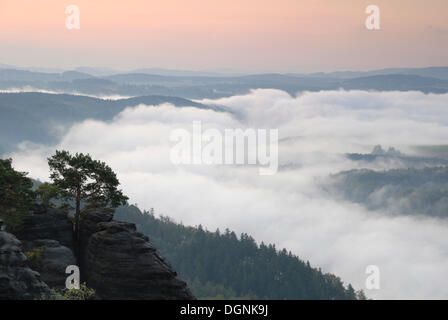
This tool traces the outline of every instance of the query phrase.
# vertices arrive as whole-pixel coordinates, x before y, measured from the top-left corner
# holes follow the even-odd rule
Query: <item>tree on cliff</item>
[[[35,198],[35,194],[32,190],[33,185],[32,180],[26,177],[27,173],[14,170],[11,159],[0,159],[0,215],[9,229],[13,230],[19,227],[23,219],[24,215],[26,215],[31,206],[32,202]]]
[[[97,160],[93,160],[89,154],[76,153],[75,155],[71,155],[68,151],[56,151],[56,154],[49,158],[48,161],[51,173],[50,177],[53,181],[54,185],[58,187],[62,198],[68,200],[73,200],[76,204],[74,224],[75,239],[79,239],[79,225],[81,212],[80,208],[82,202],[93,205],[97,205],[114,208],[127,203],[128,198],[118,188],[119,182],[114,171],[103,162]]]

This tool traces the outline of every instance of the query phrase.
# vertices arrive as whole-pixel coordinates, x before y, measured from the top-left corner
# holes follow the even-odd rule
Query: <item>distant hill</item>
[[[127,73],[123,74],[119,74],[111,75],[104,78],[119,83],[136,83],[140,84],[156,82],[158,83],[163,82],[168,83],[179,82],[183,80],[178,77],[169,76],[163,75],[154,74],[140,73]]]
[[[112,95],[135,96],[153,95],[176,96],[190,99],[217,98],[248,93],[251,89],[262,88],[269,88],[283,90],[293,95],[299,92],[306,91],[337,90],[342,88],[346,90],[357,89],[361,90],[404,91],[415,90],[427,93],[448,93],[448,67],[436,67],[413,69],[407,68],[387,69],[364,72],[344,72],[301,74],[284,74],[274,73],[243,75],[225,75],[217,73],[180,71],[160,69],[140,69],[130,72],[119,72],[114,74],[110,69],[100,70],[85,67],[70,71],[59,73],[32,72],[27,70],[7,69],[0,68],[0,90],[25,87],[64,93],[76,92],[93,95]]]
[[[426,92],[439,93],[443,93],[448,92],[448,80],[444,80],[416,75],[394,74],[390,74],[386,75],[377,75],[357,78],[346,80],[341,83],[341,87],[345,89],[355,89],[368,90],[389,91],[394,90],[401,91],[409,91],[413,90]]]
[[[141,73],[157,75],[170,76],[181,76],[194,77],[198,76],[203,77],[203,76],[210,77],[208,76],[215,77],[229,76],[231,75],[218,72],[199,71],[181,70],[168,69],[158,68],[140,68],[138,69],[133,70],[129,73]]]
[[[35,72],[26,70],[8,69],[4,69],[0,68],[0,81],[26,81],[39,81],[43,82],[48,81],[71,81],[77,79],[82,79],[93,78],[90,74],[74,71],[68,71],[60,73]]]
[[[424,158],[400,156],[348,154],[351,160],[368,162],[377,161],[395,163],[400,162],[404,164],[404,168],[377,171],[368,169],[357,169],[341,172],[331,176],[326,188],[333,196],[364,205],[368,209],[373,211],[380,210],[395,215],[410,215],[448,218],[448,164],[446,160],[431,158]]]
[[[106,100],[83,96],[63,94],[53,94],[29,92],[27,93],[0,93],[0,152],[10,151],[20,142],[26,140],[36,143],[55,143],[59,137],[52,128],[55,123],[63,127],[67,127],[76,122],[82,121],[86,119],[109,120],[129,106],[135,106],[139,104],[156,105],[164,103],[170,103],[178,107],[189,106],[224,111],[216,106],[208,106],[185,99],[176,97],[156,96],[144,96],[133,98],[117,100]]]
[[[437,78],[439,79],[448,80],[448,67],[428,67],[426,68],[406,68],[402,69],[396,73],[411,75],[417,75],[427,77]],[[386,70],[387,73],[393,73],[391,72],[387,72],[387,68]]]
[[[82,73],[86,73],[97,77],[105,76],[120,73],[120,71],[115,69],[110,68],[92,67],[85,66],[81,66],[76,68],[72,71],[77,71]]]
[[[443,66],[439,67],[412,68],[388,68],[376,70],[368,71],[341,71],[325,73],[321,72],[314,73],[308,74],[300,74],[300,76],[323,77],[346,79],[379,75],[401,74],[406,75],[416,75],[426,77],[430,77],[439,79],[444,80],[448,80],[448,67]]]

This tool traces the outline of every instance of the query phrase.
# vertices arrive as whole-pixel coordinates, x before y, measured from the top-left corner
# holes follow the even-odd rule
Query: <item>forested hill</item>
[[[164,103],[168,103],[178,107],[190,106],[203,109],[209,109],[223,111],[222,107],[205,105],[186,99],[167,96],[145,96],[116,100],[109,100],[77,95],[61,94],[53,94],[34,92],[12,93],[0,93],[0,154],[12,151],[21,141],[29,141],[39,144],[48,144],[57,143],[62,133],[61,128],[69,128],[72,124],[88,119],[106,121],[110,120],[127,107],[133,107],[141,104],[157,106]]]
[[[331,192],[331,194],[356,203],[363,204],[368,210],[382,210],[394,215],[417,215],[444,218],[448,218],[448,166],[438,166],[436,167],[414,168],[405,168],[377,171],[365,169],[356,169],[339,173],[334,175],[330,179],[331,183],[328,188]]]
[[[344,286],[341,279],[331,274],[325,274],[285,250],[277,250],[274,245],[257,244],[252,237],[246,234],[237,237],[235,233],[228,230],[224,232],[210,232],[200,227],[188,227],[174,222],[166,217],[156,218],[153,212],[142,212],[135,206],[125,206],[117,209],[114,219],[135,223],[140,231],[148,236],[150,240],[166,258],[170,261],[180,277],[187,281],[195,296],[201,299],[237,299],[241,298],[254,299],[365,299],[364,293],[360,292],[356,293],[351,285]]]

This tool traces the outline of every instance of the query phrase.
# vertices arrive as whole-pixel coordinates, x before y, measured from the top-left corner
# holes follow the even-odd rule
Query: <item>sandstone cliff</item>
[[[135,224],[117,221],[112,221],[113,214],[103,209],[88,209],[83,212],[83,218],[81,224],[81,272],[88,285],[94,288],[100,297],[104,299],[194,299],[185,282],[177,278],[177,274],[168,263],[158,253],[147,237],[136,231]]]
[[[136,231],[135,224],[117,221],[113,221],[113,212],[103,208],[86,209],[82,211],[81,232],[78,243],[74,243],[72,222],[65,211],[41,205],[36,205],[33,213],[26,217],[19,232],[15,235],[0,230],[0,299],[39,299],[50,294],[49,288],[65,288],[65,270],[68,265],[79,265],[81,273],[81,282],[86,282],[87,286],[94,289],[98,299],[194,299],[185,282],[177,278],[177,274],[165,259],[160,256],[147,237]],[[79,256],[75,258],[74,251],[79,244]],[[32,257],[37,255],[37,258],[27,259],[25,253]]]
[[[30,269],[27,264],[27,259],[22,250],[22,243],[13,235],[4,231],[0,231],[0,299],[5,300],[12,300],[35,299],[47,296],[50,292],[49,288],[40,278],[40,274]]]
[[[32,253],[39,252],[38,256],[30,261],[29,264],[32,269],[40,273],[42,280],[48,285],[53,288],[61,289],[65,288],[65,282],[67,275],[65,272],[67,265],[76,265],[77,263],[73,250],[74,246],[72,224],[65,211],[41,205],[35,205],[34,212],[26,217],[19,230],[14,234],[23,242],[24,252]]]

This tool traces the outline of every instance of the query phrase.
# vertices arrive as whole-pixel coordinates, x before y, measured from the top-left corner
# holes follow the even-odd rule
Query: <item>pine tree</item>
[[[126,204],[128,199],[121,191],[117,189],[119,182],[113,170],[103,162],[92,159],[90,155],[79,153],[72,155],[67,151],[56,151],[56,154],[49,158],[47,158],[51,173],[50,177],[53,181],[54,185],[59,188],[62,198],[69,200],[74,200],[76,204],[75,219],[75,239],[79,239],[80,206],[82,201],[92,205],[109,206],[113,208]]]

